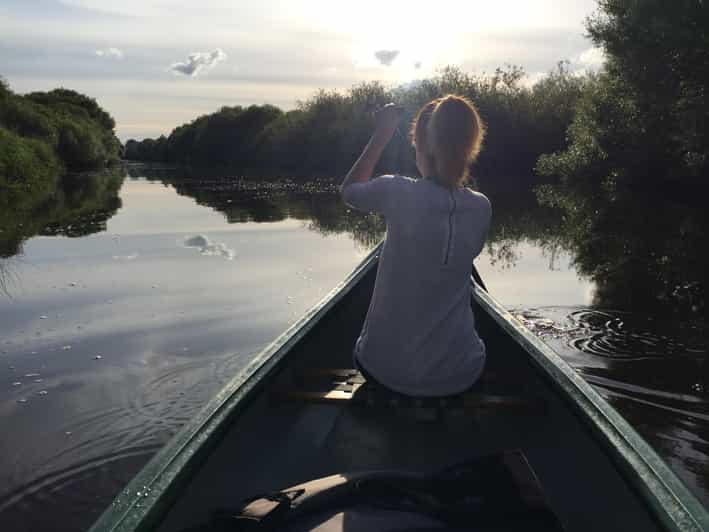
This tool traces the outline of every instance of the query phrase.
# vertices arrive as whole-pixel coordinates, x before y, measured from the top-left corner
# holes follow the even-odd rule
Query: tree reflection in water
[[[541,186],[536,195],[530,190],[500,192],[482,183],[482,190],[490,196],[494,207],[493,221],[487,244],[487,253],[494,265],[504,268],[513,268],[519,259],[517,248],[521,242],[532,242],[548,257],[550,269],[557,269],[557,257],[563,252],[572,255],[572,264],[579,275],[595,282],[594,306],[666,315],[678,313],[687,317],[702,315],[706,308],[707,273],[709,269],[709,252],[705,251],[709,215],[702,209],[636,192],[576,190],[560,185]],[[289,218],[303,220],[310,228],[323,234],[348,233],[363,247],[371,247],[384,236],[385,224],[381,217],[353,212],[344,205],[331,182],[305,184],[286,180],[265,180],[258,182],[206,177],[203,172],[154,167],[135,166],[129,169],[129,175],[145,177],[172,185],[178,193],[189,197],[224,214],[229,223],[279,221]]]
[[[593,304],[598,307],[639,311],[657,316],[673,315],[689,319],[705,317],[709,268],[709,251],[706,247],[709,223],[709,216],[705,208],[698,208],[690,203],[636,190],[580,190],[565,186],[546,186],[537,191],[542,204],[560,209],[564,217],[555,237],[559,245],[573,253],[573,263],[579,274],[586,276],[595,282],[596,288]]]
[[[122,207],[119,192],[125,176],[124,170],[118,166],[93,173],[71,174],[65,176],[50,190],[34,191],[19,201],[6,202],[0,197],[0,293],[11,297],[12,288],[17,282],[12,263],[13,258],[21,254],[23,242],[31,237],[60,235],[70,237],[80,237],[106,230],[106,222]]]
[[[123,182],[125,174],[122,168],[117,167],[94,173],[70,174],[62,178],[54,190],[45,190],[33,197],[28,197],[21,203],[2,205],[0,212],[0,258],[8,258],[21,253],[23,241],[38,235],[61,235],[69,237],[79,237],[105,230],[106,222],[121,208],[121,200],[118,193]]]
[[[250,181],[234,178],[230,179],[205,177],[203,172],[163,167],[138,165],[129,167],[128,175],[161,181],[174,187],[178,194],[193,198],[198,204],[207,206],[224,214],[229,223],[262,222],[275,222],[290,219],[302,220],[310,230],[326,235],[348,233],[362,249],[370,249],[384,237],[385,223],[381,217],[356,212],[344,205],[334,184],[328,181],[304,183],[281,179]]]
[[[486,251],[494,265],[512,269],[519,260],[517,248],[521,242],[532,242],[546,254],[552,270],[561,251],[570,254],[577,273],[595,282],[594,307],[646,312],[661,316],[674,314],[688,318],[704,316],[706,308],[709,253],[705,247],[709,215],[705,209],[634,192],[611,190],[577,190],[567,186],[543,186],[537,192],[537,199],[529,190],[514,193],[486,190],[494,205],[494,214]],[[342,203],[334,185],[329,182],[302,183],[286,180],[264,180],[257,182],[205,176],[204,172],[129,164],[126,175],[160,181],[175,188],[177,192],[224,214],[229,223],[281,221],[290,218],[304,221],[307,227],[324,235],[347,233],[363,248],[371,248],[384,236],[385,224],[381,217],[354,212]],[[24,240],[36,235],[60,235],[78,237],[105,230],[106,222],[122,206],[118,193],[127,170],[118,168],[109,171],[65,177],[57,188],[17,205],[4,205],[0,215],[0,257],[7,258],[19,254]],[[10,266],[4,261],[0,277],[7,283]]]

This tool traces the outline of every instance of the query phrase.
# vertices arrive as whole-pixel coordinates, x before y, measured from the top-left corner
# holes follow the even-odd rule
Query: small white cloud
[[[228,260],[232,260],[235,256],[235,251],[229,248],[223,243],[212,242],[209,238],[203,235],[197,235],[195,236],[187,237],[184,241],[184,246],[189,247],[198,248],[202,255],[221,256]]]
[[[592,47],[582,53],[576,58],[575,62],[580,68],[580,70],[598,70],[603,67],[606,60],[605,52],[600,48]]]
[[[95,55],[102,57],[117,59],[122,59],[124,56],[124,52],[120,49],[113,47],[109,47],[111,48],[99,49],[95,51]]]
[[[225,52],[220,47],[208,52],[197,52],[190,54],[185,62],[179,62],[173,63],[169,69],[175,73],[193,77],[197,76],[201,71],[213,68],[218,63],[226,60],[227,56]]]
[[[420,61],[415,61],[413,67],[417,70],[421,68],[422,66],[422,62]]]
[[[374,53],[375,58],[378,60],[381,65],[387,66],[391,66],[400,53],[400,50],[387,50],[379,50]]]

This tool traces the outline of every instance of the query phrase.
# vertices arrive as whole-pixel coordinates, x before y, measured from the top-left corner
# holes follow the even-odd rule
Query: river
[[[335,286],[383,236],[384,222],[375,216],[356,214],[342,205],[332,186],[315,183],[304,186],[288,182],[259,183],[188,176],[180,171],[135,165],[123,170],[81,177],[37,207],[3,218],[0,237],[0,530],[73,530],[86,528],[146,461],[247,361]],[[610,246],[601,258],[584,247],[592,238],[567,229],[574,220],[552,209],[539,207],[531,194],[491,193],[495,214],[489,242],[476,264],[491,293],[592,383],[657,450],[697,496],[709,506],[709,403],[707,399],[707,325],[698,282],[662,278],[670,301],[663,307],[644,303],[655,281],[653,265],[628,266]],[[683,272],[703,271],[705,249],[683,250],[680,258],[657,259]],[[699,213],[682,241],[707,231]],[[631,244],[653,238],[636,232],[627,238]],[[651,256],[663,253],[649,245]]]

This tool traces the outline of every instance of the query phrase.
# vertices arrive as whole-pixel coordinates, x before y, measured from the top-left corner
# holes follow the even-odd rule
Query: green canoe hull
[[[471,456],[513,448],[523,449],[537,475],[554,510],[568,530],[709,530],[709,514],[664,462],[606,401],[554,352],[529,332],[486,292],[473,285],[472,300],[478,328],[488,347],[488,370],[498,381],[498,390],[546,405],[542,411],[522,413],[512,410],[437,425],[404,418],[394,411],[356,408],[348,404],[338,405],[272,401],[273,392],[293,382],[294,376],[313,369],[351,367],[351,349],[365,317],[374,284],[380,248],[376,249],[333,291],[238,373],[142,470],[119,495],[92,528],[94,532],[116,531],[179,530],[206,520],[216,508],[233,507],[250,495],[271,491],[329,474],[373,468],[431,470]]]

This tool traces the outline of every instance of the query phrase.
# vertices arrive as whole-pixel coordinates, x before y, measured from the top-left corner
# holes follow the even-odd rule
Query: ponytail
[[[465,98],[453,95],[447,96],[431,101],[420,110],[416,118],[413,129],[414,142],[418,145],[424,146],[433,163],[438,178],[452,186],[458,186],[467,180],[470,164],[476,160],[481,150],[485,132],[485,127],[475,106]]]

